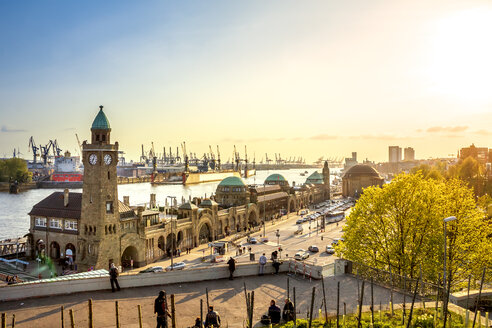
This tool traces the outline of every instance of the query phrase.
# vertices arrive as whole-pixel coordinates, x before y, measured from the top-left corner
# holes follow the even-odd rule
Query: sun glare
[[[470,10],[459,12],[441,19],[435,26],[435,32],[431,38],[429,66],[426,71],[432,92],[445,95],[455,100],[465,102],[470,105],[476,105],[492,101],[491,89],[492,91],[492,42],[491,38],[492,26],[492,7],[481,7]],[[469,110],[474,110],[470,106]]]

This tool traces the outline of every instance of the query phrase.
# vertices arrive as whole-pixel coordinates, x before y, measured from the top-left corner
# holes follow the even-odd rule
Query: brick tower
[[[327,161],[325,161],[324,166],[322,171],[324,184],[325,186],[325,199],[330,199],[330,173],[329,166]]]
[[[111,262],[114,262],[117,266],[121,264],[120,251],[120,233],[117,186],[117,176],[116,169],[118,158],[118,142],[110,144],[110,134],[111,130],[109,122],[103,111],[103,105],[93,122],[91,129],[91,144],[84,141],[82,159],[84,167],[83,193],[82,198],[81,216],[79,228],[78,247],[80,251],[77,261],[79,271],[83,271],[89,268],[100,269],[108,269]]]

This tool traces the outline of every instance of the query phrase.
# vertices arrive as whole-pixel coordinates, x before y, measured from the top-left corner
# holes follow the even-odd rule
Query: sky
[[[492,2],[475,0],[459,1],[377,1],[357,0],[335,1],[191,1],[0,1],[0,157],[11,157],[14,148],[21,150],[21,157],[30,158],[28,142],[31,135],[38,145],[56,138],[62,149],[78,154],[76,132],[81,140],[90,139],[90,125],[102,104],[112,127],[112,140],[117,141],[128,159],[138,160],[142,143],[147,151],[153,142],[158,154],[164,147],[176,149],[184,140],[189,151],[201,154],[219,145],[223,161],[232,156],[233,144],[243,153],[246,144],[249,158],[255,156],[257,162],[278,152],[282,157],[301,156],[312,162],[322,156],[326,158],[348,157],[356,150],[360,160],[388,161],[388,146],[414,147],[417,159],[456,156],[458,149],[470,145],[492,147],[492,44]]]

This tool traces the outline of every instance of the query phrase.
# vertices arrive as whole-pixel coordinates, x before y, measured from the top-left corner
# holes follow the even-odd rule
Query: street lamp
[[[173,256],[175,245],[175,239],[173,234],[173,230],[174,222],[172,215],[170,219],[171,221],[171,270],[173,270]],[[171,198],[171,208],[173,203],[174,205],[174,201],[176,198],[176,196],[167,196],[167,198]]]
[[[446,257],[447,247],[446,243],[447,239],[446,235],[447,227],[447,223],[453,221],[457,219],[455,216],[451,216],[444,219],[443,218],[443,223],[444,245],[444,251],[443,272],[443,291],[445,299],[444,300],[443,313],[444,319],[443,317],[444,323],[445,324],[446,323],[447,315],[447,298],[448,292],[447,294],[446,279]]]

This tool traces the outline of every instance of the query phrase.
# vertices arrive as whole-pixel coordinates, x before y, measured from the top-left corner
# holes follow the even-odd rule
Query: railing
[[[372,280],[376,283],[404,292],[410,293],[414,293],[417,279],[404,276],[380,269],[369,266],[361,263],[346,260],[349,268],[347,274],[351,274],[359,278],[366,280]],[[419,280],[418,285],[417,292],[420,296],[430,298],[434,300],[436,299],[436,295],[439,297],[443,296],[442,287],[435,284]]]

